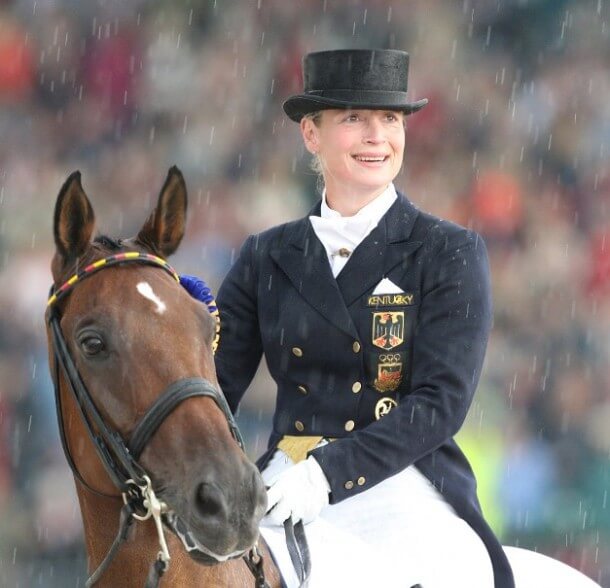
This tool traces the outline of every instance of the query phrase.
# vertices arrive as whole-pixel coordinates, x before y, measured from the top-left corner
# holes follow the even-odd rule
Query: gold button
[[[362,477],[362,476],[358,478],[357,483],[360,486],[364,485],[366,481],[365,477]]]
[[[350,490],[354,487],[354,485],[353,481],[349,480],[351,481],[344,482],[346,483],[344,485],[345,489]]]
[[[295,427],[299,432],[303,432],[305,428],[304,424],[300,421],[296,420],[298,421],[295,421]]]
[[[354,352],[357,353],[361,350],[361,346],[359,342],[355,340],[352,346]]]
[[[300,384],[297,388],[297,390],[303,394],[307,394],[308,392],[307,388],[305,386],[301,385]]]
[[[292,349],[292,353],[297,357],[302,357],[303,353],[302,349],[298,347],[293,347]]]
[[[351,255],[351,251],[349,249],[345,248],[340,248],[338,251],[339,256],[345,258],[349,257]]]
[[[355,424],[353,420],[350,420],[345,423],[345,430],[348,431],[352,431],[354,428]]]
[[[361,382],[357,381],[352,386],[352,392],[354,393],[358,393],[362,389],[362,385]]]

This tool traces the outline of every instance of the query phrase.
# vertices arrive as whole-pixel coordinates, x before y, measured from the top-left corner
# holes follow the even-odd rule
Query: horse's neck
[[[106,587],[143,588],[151,565],[155,560],[159,551],[159,542],[153,521],[149,520],[142,522],[135,522],[126,540],[96,586]],[[108,552],[118,530],[122,500],[97,496],[77,485],[77,489],[84,527],[89,573],[95,571]],[[191,587],[222,586],[243,586],[243,572],[244,564],[238,560],[211,567],[199,565],[188,556],[179,540],[170,532],[165,533],[171,557],[169,570],[163,577],[161,586],[187,586]],[[251,580],[246,586],[253,586],[255,581]]]

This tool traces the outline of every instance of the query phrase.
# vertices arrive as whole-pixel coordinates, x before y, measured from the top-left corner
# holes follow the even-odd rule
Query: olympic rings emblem
[[[396,353],[392,354],[380,354],[379,356],[379,360],[383,363],[393,363],[400,362],[401,360],[401,354],[399,353]]]

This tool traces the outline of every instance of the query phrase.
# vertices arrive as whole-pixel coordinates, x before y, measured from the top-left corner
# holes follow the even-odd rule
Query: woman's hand
[[[305,525],[314,520],[325,506],[329,505],[329,498],[330,486],[326,477],[316,460],[311,456],[286,470],[281,474],[267,491],[268,509],[266,519],[274,525],[282,526],[285,520],[291,517],[294,523],[302,520]]]

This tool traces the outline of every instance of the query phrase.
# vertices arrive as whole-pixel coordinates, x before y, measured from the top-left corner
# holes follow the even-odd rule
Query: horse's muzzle
[[[258,540],[258,527],[266,509],[266,494],[263,480],[255,466],[244,458],[242,462],[235,465],[232,480],[228,482],[226,469],[216,476],[212,468],[207,468],[205,475],[201,476],[193,486],[187,503],[168,513],[165,518],[166,525],[180,538],[185,548],[194,559],[201,563],[209,565],[237,557],[248,551]]]

